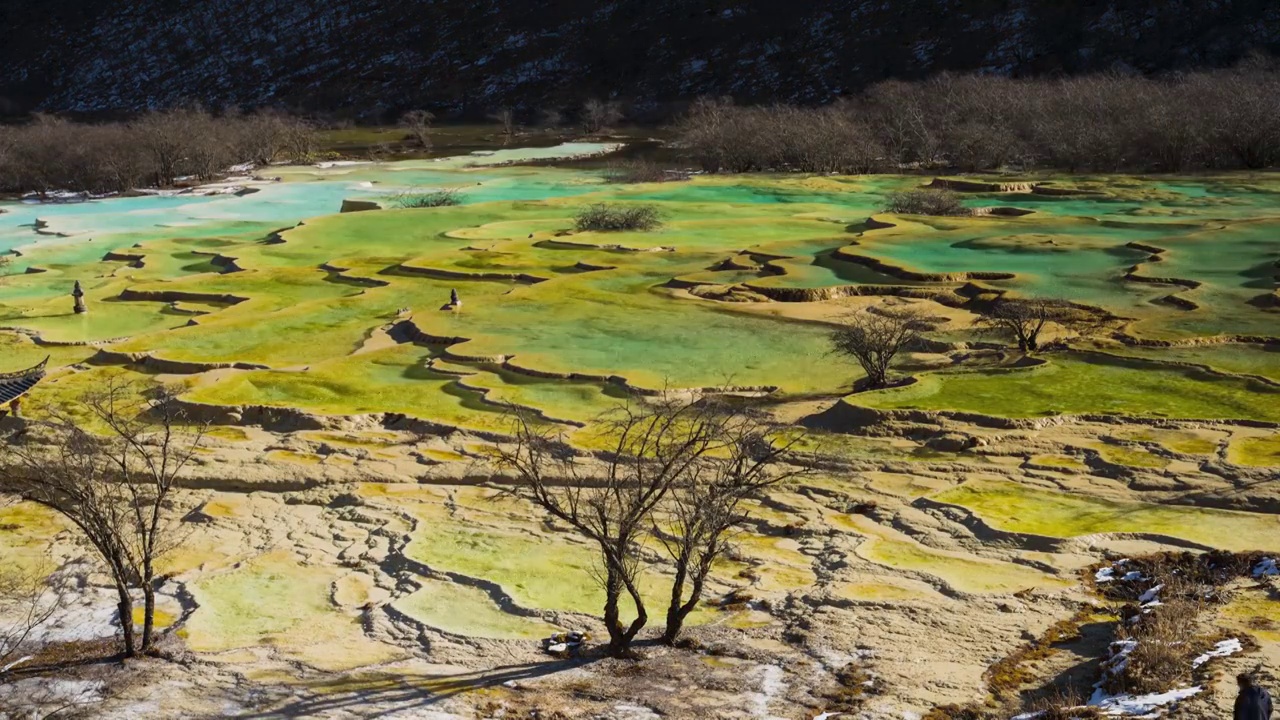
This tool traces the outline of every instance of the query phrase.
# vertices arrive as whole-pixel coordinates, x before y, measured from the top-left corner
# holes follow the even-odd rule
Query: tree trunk
[[[622,589],[620,578],[611,566],[606,569],[606,580],[605,585],[606,599],[604,611],[604,619],[610,638],[609,651],[611,655],[617,656],[625,653],[628,643],[620,623],[619,600]]]
[[[117,590],[119,598],[118,605],[119,618],[122,629],[126,656],[131,658],[137,656],[137,651],[135,643],[133,619],[133,603],[127,588],[121,584],[117,583]]]
[[[675,598],[672,605],[668,610],[666,629],[662,640],[667,644],[674,644],[682,630],[684,621],[696,606],[701,596],[705,578],[695,574],[692,584],[689,600],[680,604],[679,598]]]
[[[621,576],[625,587],[634,604],[637,615],[624,634],[625,644],[624,653],[639,632],[647,623],[647,611],[643,599],[634,583],[625,576]]]
[[[606,560],[606,593],[605,622],[610,635],[609,652],[616,657],[621,657],[626,655],[634,638],[647,622],[647,613],[637,588],[626,577],[623,570],[619,569],[612,561]],[[620,617],[620,600],[624,588],[632,599],[637,611],[637,616],[624,630]]]
[[[669,645],[675,642],[683,623],[683,616],[679,613],[683,602],[684,581],[687,575],[688,558],[680,556],[677,560],[676,571],[672,587],[670,602],[667,612],[665,631],[661,641]]]
[[[151,649],[152,645],[155,610],[155,594],[153,582],[153,571],[148,561],[145,568],[143,582],[144,606],[144,621],[141,646],[141,653],[148,653]]]

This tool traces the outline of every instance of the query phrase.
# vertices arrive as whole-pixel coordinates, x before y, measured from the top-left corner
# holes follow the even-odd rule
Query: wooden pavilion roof
[[[0,373],[0,405],[6,405],[22,396],[37,384],[45,375],[45,371],[49,358],[46,359],[34,367],[15,372],[5,373]]]

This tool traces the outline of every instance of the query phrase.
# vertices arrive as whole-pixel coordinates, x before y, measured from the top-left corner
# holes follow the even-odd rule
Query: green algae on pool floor
[[[1044,364],[1027,368],[937,372],[922,376],[918,382],[905,387],[850,396],[850,403],[885,409],[953,410],[1015,418],[1028,418],[1068,414],[1098,414],[1217,420],[1241,419],[1280,422],[1280,387],[1249,379],[1220,376],[1192,368],[1156,364],[1085,353],[1048,354]]]
[[[1261,467],[1280,467],[1280,433],[1263,437],[1241,437],[1232,441],[1228,448],[1227,456],[1229,460],[1235,464]]]
[[[331,587],[341,573],[338,569],[307,565],[288,551],[275,551],[245,562],[233,570],[210,575],[189,586],[199,606],[184,626],[187,643],[198,652],[215,652],[267,645],[284,657],[325,669],[345,669],[400,658],[400,652],[365,637],[359,619],[338,610],[330,602]]]
[[[1008,481],[974,480],[931,497],[937,501],[964,507],[995,528],[1006,531],[1065,538],[1101,533],[1142,533],[1179,538],[1210,547],[1236,551],[1260,550],[1280,534],[1280,516],[1177,505],[1165,505],[1128,501],[1114,501],[1029,487]]]
[[[1023,565],[977,557],[960,552],[936,549],[917,542],[901,532],[858,515],[836,515],[831,518],[837,526],[849,529],[867,538],[856,549],[857,554],[865,559],[890,568],[921,573],[937,578],[956,591],[973,594],[996,593],[1011,593],[1032,588],[1061,588],[1070,585],[1067,581]]]
[[[344,415],[397,412],[454,426],[477,430],[502,431],[509,429],[510,421],[504,417],[502,408],[483,404],[479,392],[454,388],[456,377],[433,372],[423,362],[433,354],[429,349],[410,345],[397,345],[382,350],[342,357],[314,365],[307,370],[258,370],[238,372],[197,387],[186,398],[194,402],[216,405],[258,405],[299,408],[321,414]]]
[[[0,566],[0,579],[17,579],[23,582],[32,577],[40,578],[56,570],[57,566],[48,553],[48,545],[56,535],[66,528],[66,521],[52,510],[33,502],[20,502],[0,506],[0,557],[4,558]]]
[[[1094,450],[1107,462],[1131,467],[1157,469],[1162,469],[1169,464],[1168,460],[1139,447],[1131,447],[1102,442],[1098,442],[1089,446]]]
[[[1060,186],[1089,188],[1089,196],[966,194],[970,206],[1023,203],[1035,213],[1019,217],[928,218],[883,216],[893,228],[868,223],[892,190],[922,183],[919,177],[707,176],[676,184],[609,185],[593,170],[545,167],[495,167],[502,160],[598,152],[602,147],[570,145],[556,149],[504,150],[496,156],[280,169],[287,182],[264,185],[247,197],[131,198],[63,206],[16,206],[0,220],[0,240],[24,249],[17,266],[48,270],[0,281],[0,322],[66,341],[108,341],[107,349],[193,363],[252,363],[297,375],[236,375],[195,391],[202,403],[290,405],[327,413],[395,411],[475,429],[490,429],[493,405],[510,401],[574,423],[585,422],[611,399],[606,377],[646,388],[736,385],[777,389],[783,394],[834,394],[848,388],[856,373],[827,355],[827,316],[760,312],[759,304],[702,300],[672,289],[678,277],[770,291],[866,284],[918,284],[840,257],[850,253],[921,271],[952,274],[994,270],[1015,275],[991,284],[1019,293],[1058,295],[1107,307],[1160,335],[1265,331],[1275,314],[1251,302],[1269,279],[1255,272],[1276,258],[1273,178],[1246,174],[1165,180],[1096,176],[1060,178]],[[1274,387],[1166,366],[1141,367],[1084,356],[1054,356],[1047,368],[998,374],[937,373],[904,390],[857,396],[879,406],[976,409],[1017,417],[1094,412],[1214,419],[1274,419]],[[447,358],[476,366],[476,372],[453,383],[420,368],[422,357],[382,361],[387,330],[407,323],[447,347]],[[665,218],[655,232],[577,233],[572,218],[583,204],[600,201],[655,204]],[[374,199],[410,187],[466,187],[460,207],[336,214],[343,198]],[[1131,354],[1191,362],[1196,351],[1222,371],[1272,377],[1270,352],[1260,344],[1234,357],[1228,350],[1145,349]],[[1123,274],[1134,263],[1182,273],[1204,284],[1186,295],[1202,306],[1195,312],[1152,301],[1179,288],[1125,281]],[[90,315],[74,316],[66,295],[77,278],[90,293]],[[72,365],[91,351],[56,351],[54,365]],[[39,236],[24,228],[38,219],[67,238]],[[455,288],[464,300],[460,312],[438,312]],[[1154,402],[1151,392],[1164,384],[1177,390]],[[527,383],[516,371],[540,376]]]
[[[470,637],[531,640],[546,637],[557,630],[555,626],[535,618],[506,612],[496,605],[488,594],[477,588],[453,582],[424,579],[421,588],[395,603],[394,607],[404,614],[429,626],[449,633]]]
[[[1179,430],[1147,428],[1122,431],[1118,435],[1121,439],[1146,443],[1155,443],[1179,453],[1197,455],[1209,455],[1216,452],[1225,433],[1211,430]]]
[[[1108,348],[1108,352],[1158,361],[1187,363],[1207,366],[1222,372],[1261,376],[1280,383],[1280,345],[1265,345],[1241,343],[1223,343],[1211,345],[1190,347],[1146,347],[1140,346],[1117,348]]]

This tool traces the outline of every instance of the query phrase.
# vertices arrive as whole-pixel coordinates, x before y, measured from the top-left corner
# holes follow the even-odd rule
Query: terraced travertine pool
[[[1275,290],[1280,185],[1267,176],[1226,176],[1171,181],[1124,177],[1055,179],[1057,185],[1091,192],[1087,195],[975,194],[968,204],[1019,206],[1035,212],[1020,217],[898,218],[880,212],[886,192],[922,182],[912,177],[709,177],[658,185],[609,185],[593,170],[475,165],[453,160],[279,169],[283,182],[263,184],[251,195],[151,196],[54,205],[9,204],[0,218],[0,248],[21,252],[0,286],[0,325],[32,333],[66,366],[93,354],[70,343],[191,363],[244,363],[263,367],[212,382],[192,381],[192,399],[207,403],[287,405],[321,413],[417,412],[446,423],[479,428],[494,409],[477,398],[525,401],[554,417],[578,419],[588,384],[615,378],[643,388],[737,385],[773,388],[781,394],[831,394],[849,386],[855,373],[826,354],[826,316],[804,303],[723,303],[692,298],[679,289],[723,285],[758,291],[890,285],[956,289],[967,272],[997,272],[1011,277],[978,282],[1019,294],[1063,296],[1131,319],[1125,331],[1141,339],[1276,335],[1277,311],[1265,298]],[[1214,369],[1201,373],[1087,357],[1057,357],[1031,381],[1040,392],[1012,391],[1020,377],[936,373],[921,387],[869,402],[881,405],[964,409],[978,399],[997,414],[1029,416],[1068,412],[1146,412],[1160,416],[1271,419],[1277,361],[1270,345],[1122,350],[1155,361],[1193,362]],[[599,201],[655,203],[667,220],[657,232],[608,234],[567,232],[577,207]],[[384,199],[407,187],[458,187],[465,204],[447,208],[336,214],[343,199]],[[366,349],[372,335],[401,319],[442,342],[420,350]],[[6,333],[4,369],[15,369],[45,351]],[[1145,402],[1151,390],[1167,381],[1185,389],[1170,407]],[[534,385],[511,382],[511,372],[579,378],[558,392],[554,379]],[[470,383],[425,368],[438,359],[465,363]],[[77,279],[85,286],[90,314],[70,314],[69,287]],[[1136,264],[1140,275],[1175,278],[1197,287],[1126,280]],[[438,312],[453,288],[464,298],[462,312]],[[871,270],[859,260],[873,257],[890,271]],[[574,145],[554,152],[569,154],[600,149]],[[483,162],[526,158],[513,150]],[[1191,303],[1175,306],[1160,300],[1172,294]],[[868,216],[893,226],[867,230]],[[1123,398],[1099,388],[1124,388]]]
[[[747,387],[806,417],[836,402],[883,414],[962,413],[991,427],[1033,427],[1068,415],[1110,425],[1082,434],[984,456],[935,451],[909,438],[813,434],[805,447],[842,463],[865,462],[862,474],[814,478],[751,507],[752,524],[712,576],[715,593],[747,585],[759,604],[732,613],[704,608],[690,622],[742,629],[777,626],[764,608],[797,593],[874,606],[919,605],[938,613],[976,596],[1064,592],[1087,562],[1062,545],[1049,552],[971,538],[962,543],[919,510],[942,505],[995,533],[1058,539],[1115,535],[1244,551],[1277,534],[1274,515],[1141,499],[1115,478],[1144,472],[1149,487],[1180,486],[1179,475],[1222,465],[1228,478],[1270,476],[1280,461],[1280,302],[1280,180],[1263,174],[1185,178],[1059,177],[1045,180],[1077,195],[966,193],[967,205],[1020,207],[1032,213],[939,219],[883,213],[887,193],[927,182],[923,177],[698,176],[681,183],[610,185],[596,169],[501,164],[599,152],[602,146],[575,145],[438,161],[272,168],[281,181],[248,183],[252,194],[159,195],[68,204],[0,204],[0,251],[17,251],[0,283],[0,373],[50,360],[50,376],[28,398],[30,415],[115,377],[180,384],[188,402],[242,411],[258,405],[361,420],[298,432],[226,425],[213,428],[211,458],[292,470],[309,483],[342,482],[398,537],[413,583],[376,582],[344,553],[375,542],[315,506],[272,505],[259,493],[213,492],[198,542],[165,560],[199,606],[181,625],[190,648],[222,659],[267,647],[275,660],[335,671],[397,661],[406,652],[372,633],[361,607],[385,603],[392,613],[455,638],[526,643],[599,609],[591,548],[539,522],[533,507],[475,483],[468,469],[435,478],[430,468],[473,464],[490,438],[509,429],[508,405],[530,408],[589,448],[591,422],[634,389]],[[1102,308],[1122,319],[1102,335],[1040,356],[1040,365],[972,362],[968,350],[996,340],[974,333],[968,298],[995,291],[1057,297]],[[918,304],[952,352],[913,353],[902,367],[916,382],[890,390],[850,393],[859,372],[829,353],[828,332],[846,311],[885,302]],[[652,232],[573,232],[573,214],[595,202],[653,203],[665,222]],[[54,519],[23,505],[0,510],[0,546],[31,565],[59,531]],[[390,198],[405,189],[457,188],[461,205],[397,210]],[[383,417],[430,420],[446,439],[413,438]],[[661,569],[642,588],[657,607],[670,585]],[[69,294],[75,280],[83,284],[90,312],[75,316]],[[345,199],[382,202],[381,210],[338,213]],[[856,514],[830,498],[870,502],[870,513]],[[218,412],[219,422],[239,422],[251,413]],[[455,289],[462,308],[441,311]],[[1203,472],[1185,487],[1211,487]]]

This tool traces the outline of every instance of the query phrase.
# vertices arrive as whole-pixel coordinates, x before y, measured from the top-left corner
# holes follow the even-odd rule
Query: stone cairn
[[[441,311],[455,311],[460,310],[462,303],[456,289],[452,289],[450,299],[448,303],[441,307]]]
[[[73,290],[71,294],[74,299],[74,312],[77,314],[82,314],[87,313],[87,307],[84,301],[84,292],[79,281],[76,281]]]

